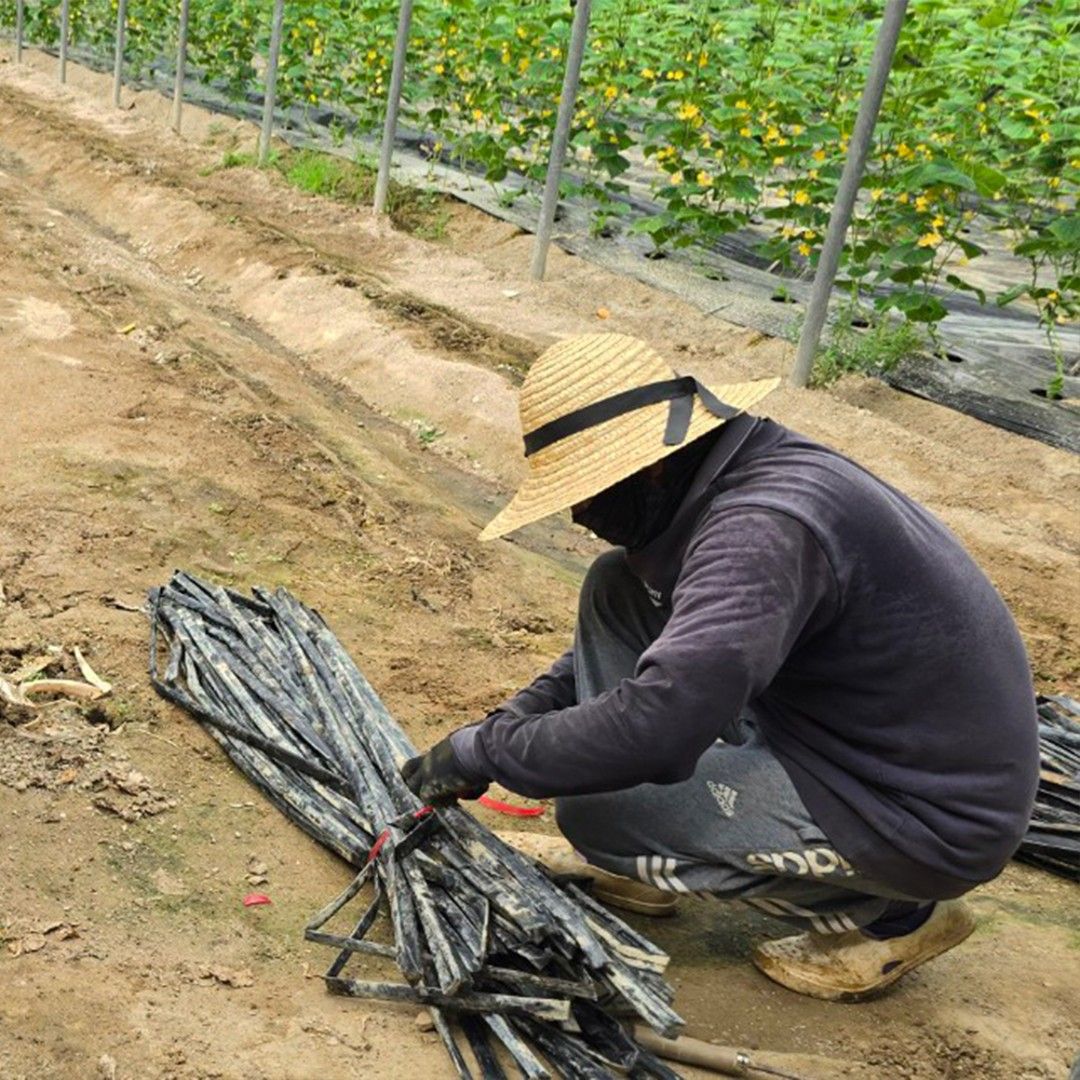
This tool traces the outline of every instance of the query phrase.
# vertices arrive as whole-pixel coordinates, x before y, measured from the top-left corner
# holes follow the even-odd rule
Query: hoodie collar
[[[759,418],[743,413],[724,424],[719,438],[699,468],[684,498],[666,529],[645,547],[627,556],[627,563],[632,572],[641,580],[654,604],[664,607],[670,606],[672,592],[680,571],[684,554],[700,512],[716,493],[716,483],[748,440],[765,422]]]

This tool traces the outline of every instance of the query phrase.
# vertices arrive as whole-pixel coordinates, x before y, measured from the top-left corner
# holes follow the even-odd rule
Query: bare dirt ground
[[[415,741],[423,746],[502,699],[566,647],[578,581],[596,546],[564,523],[538,525],[516,541],[480,547],[474,537],[519,473],[514,387],[531,358],[562,334],[600,328],[637,333],[708,382],[776,373],[788,361],[787,345],[705,317],[674,299],[555,253],[546,286],[527,282],[529,238],[469,211],[456,210],[443,242],[431,244],[373,223],[367,213],[301,195],[255,170],[214,171],[224,139],[250,141],[251,129],[188,109],[183,139],[168,132],[160,96],[127,94],[128,110],[108,109],[105,79],[74,66],[68,88],[57,87],[46,57],[18,68],[0,51],[0,675],[55,646],[82,649],[116,692],[92,707],[48,706],[29,724],[0,723],[0,1072],[6,1077],[452,1077],[435,1036],[416,1031],[411,1013],[329,997],[316,977],[327,957],[301,940],[301,923],[344,884],[348,871],[262,802],[189,718],[155,698],[145,679],[146,619],[133,609],[178,566],[239,586],[282,583],[323,612]],[[865,1006],[828,1006],[768,985],[746,962],[753,937],[783,930],[739,910],[694,903],[651,933],[674,954],[672,972],[691,1035],[790,1054],[783,1067],[806,1077],[1061,1078],[1080,1047],[1080,921],[1076,887],[1016,865],[973,897],[980,925],[970,942]],[[1077,691],[1077,459],[860,379],[825,393],[782,392],[769,405],[774,417],[848,452],[937,511],[973,551],[1016,612],[1041,687]],[[240,901],[258,880],[273,906],[245,909]]]

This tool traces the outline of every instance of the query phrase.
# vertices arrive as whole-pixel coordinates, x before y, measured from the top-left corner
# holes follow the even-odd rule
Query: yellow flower
[[[677,111],[678,118],[685,121],[691,121],[699,117],[700,113],[700,109],[696,104],[690,103],[683,103]]]
[[[721,160],[725,156],[725,152],[723,148],[719,148],[714,151],[714,156],[717,160]]]
[[[646,79],[652,80],[656,78],[656,73],[650,68],[644,68],[641,73],[642,77]]]
[[[680,69],[666,71],[666,77],[668,80],[675,81],[682,81],[685,77],[685,72]]]
[[[802,206],[808,205],[811,201],[811,197],[805,190],[797,190],[792,201],[797,205]]]
[[[474,108],[472,114],[474,121],[479,122],[483,120],[485,115],[483,111],[478,108]]]
[[[703,170],[697,173],[696,180],[699,186],[710,187],[713,182],[711,177]]]
[[[701,140],[701,146],[705,149],[711,148],[712,143],[710,134],[707,132],[702,135]]]
[[[1037,120],[1041,118],[1041,113],[1036,109],[1032,108],[1024,110],[1024,115],[1025,115]]]
[[[909,201],[909,197],[908,193],[904,192],[897,196],[897,202],[901,204],[907,204]]]
[[[778,166],[783,165],[785,160],[784,156],[776,156],[772,159],[773,165]]]
[[[434,66],[434,72],[438,75],[442,75],[445,71],[445,66],[440,63]]]
[[[804,230],[802,234],[803,239],[808,242],[811,242],[817,239],[817,233],[812,230]]]
[[[1040,135],[1040,142],[1045,144],[1050,142],[1052,137],[1048,131],[1043,131]]]
[[[1046,300],[1052,303],[1056,302],[1059,298],[1059,294],[1056,290],[1052,290],[1046,295]]]
[[[897,146],[896,152],[899,157],[903,159],[909,159],[915,156],[914,151],[903,142]]]
[[[790,128],[790,132],[793,136],[797,136],[801,134],[805,131],[804,125],[798,124],[793,124]]]
[[[929,198],[924,195],[918,195],[915,200],[915,208],[920,212],[924,212],[929,208],[930,202]]]
[[[318,97],[314,92],[309,95],[309,101],[312,103],[318,103]]]
[[[917,246],[925,248],[935,248],[942,243],[943,238],[937,231],[931,231],[919,237],[917,242]]]
[[[680,185],[683,181],[683,174],[682,170],[678,170],[671,174],[671,183],[675,185]]]
[[[699,55],[698,60],[698,64],[699,68],[705,67],[708,59],[708,54],[703,51]]]
[[[807,257],[811,254],[811,248],[806,242],[800,242],[797,249],[802,256]]]
[[[940,215],[936,215],[931,222],[932,229],[938,229],[945,224],[945,218]]]
[[[527,32],[524,27],[518,26],[516,29],[516,34],[519,39],[524,40],[527,36]]]
[[[751,137],[752,131],[749,126],[745,126],[739,129],[739,134],[744,137],[747,138]]]
[[[518,70],[520,74],[525,74],[528,72],[531,62],[528,57],[522,57],[518,63]]]
[[[788,191],[785,186],[781,186],[777,188],[775,193],[778,198],[786,198],[788,195]]]
[[[817,149],[812,155],[812,159],[820,163],[825,161],[827,156],[825,149]]]
[[[981,113],[985,112],[987,108],[986,102],[979,102],[976,107],[977,111]]]
[[[618,95],[618,88],[614,85],[609,85],[605,88],[604,95],[605,99],[609,101],[615,99]]]
[[[744,99],[739,99],[735,104],[735,108],[742,110],[750,110],[750,104]]]

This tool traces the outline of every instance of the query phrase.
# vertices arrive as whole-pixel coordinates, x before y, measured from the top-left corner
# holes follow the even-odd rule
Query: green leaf
[[[947,309],[936,297],[920,292],[906,292],[895,294],[889,297],[886,304],[887,307],[894,307],[903,312],[908,321],[930,323],[940,321],[947,313]]]
[[[909,191],[940,185],[972,191],[976,190],[976,182],[950,162],[937,160],[917,165],[905,171],[900,178]]]
[[[984,289],[967,282],[962,279],[957,275],[949,272],[946,276],[946,281],[954,287],[963,291],[970,292],[976,295],[982,305],[986,303],[986,294]]]
[[[918,266],[903,266],[893,271],[888,274],[888,279],[901,284],[909,284],[922,279],[924,272],[922,268]]]
[[[996,305],[1000,307],[1004,307],[1026,293],[1028,289],[1028,284],[1019,284],[1013,286],[996,296],[995,301]]]
[[[962,168],[972,181],[978,194],[987,198],[991,197],[1008,183],[1008,177],[1001,171],[981,162],[968,162]]]
[[[1074,213],[1066,216],[1059,217],[1049,225],[1048,231],[1066,247],[1080,247],[1080,214]]]
[[[966,239],[961,236],[956,236],[955,241],[962,251],[965,256],[969,259],[977,257],[986,253],[986,249],[973,242]]]
[[[996,4],[978,20],[978,24],[982,29],[991,30],[996,29],[1006,24],[1011,18],[1013,4]]]
[[[1010,118],[1004,118],[999,123],[999,127],[1002,133],[1013,139],[1020,140],[1028,140],[1034,136],[1034,132],[1030,124]]]

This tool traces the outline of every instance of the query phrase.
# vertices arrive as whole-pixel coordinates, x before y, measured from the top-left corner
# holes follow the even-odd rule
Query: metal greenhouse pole
[[[273,117],[276,99],[276,87],[284,17],[284,0],[275,0],[265,81],[263,116],[258,146],[258,165],[265,165],[268,157],[273,125]]]
[[[17,0],[16,13],[15,62],[22,63],[22,57],[24,38],[24,28],[25,0]]]
[[[801,388],[807,384],[827,314],[829,301],[848,227],[851,219],[899,34],[909,0],[887,0],[873,56],[870,65],[836,198],[832,209],[790,378],[792,384]]]
[[[59,65],[58,76],[60,83],[66,83],[66,72],[70,17],[70,0],[62,0],[60,15]]]
[[[171,126],[175,132],[179,134],[181,130],[181,118],[183,99],[183,86],[185,73],[189,16],[190,0],[181,0],[174,92]]]
[[[413,0],[401,0],[387,105],[374,198],[374,212],[381,215],[385,210],[389,189],[390,173],[404,74],[406,56],[412,16]]]
[[[115,107],[119,107],[121,102],[121,96],[123,57],[125,45],[127,0],[118,0],[118,5],[115,38],[115,53],[113,87],[113,103]]]
[[[576,101],[582,62],[591,10],[591,0],[571,0],[574,14],[569,47],[555,130],[552,143],[540,215],[532,258],[531,275],[534,280],[543,280],[558,201],[560,183]]]

